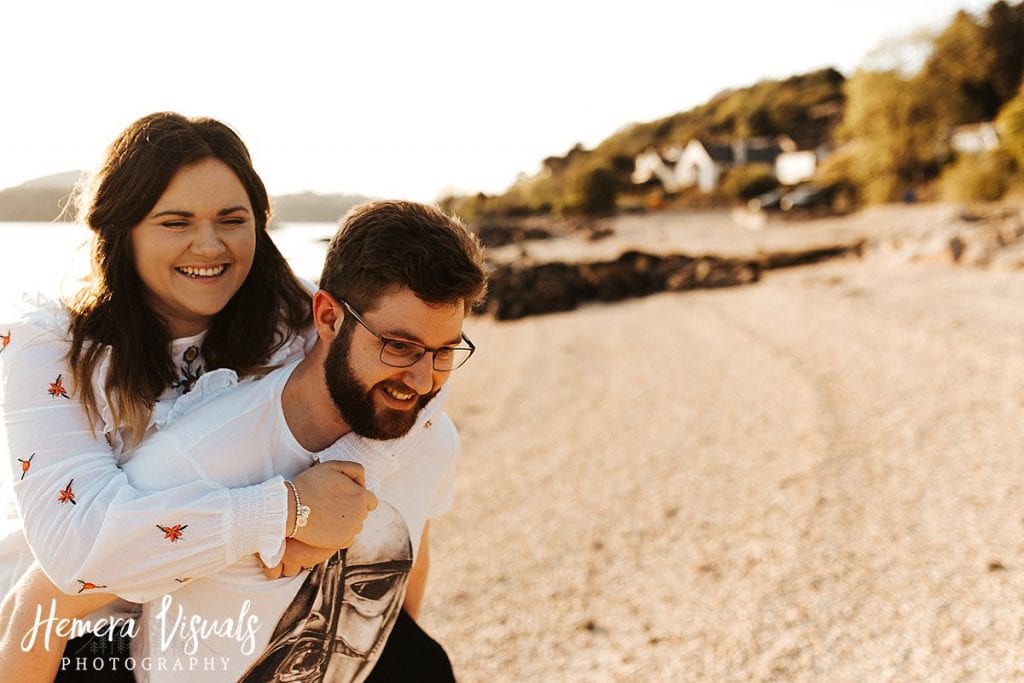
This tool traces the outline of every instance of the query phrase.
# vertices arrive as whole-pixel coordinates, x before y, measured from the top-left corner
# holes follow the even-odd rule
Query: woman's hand
[[[294,539],[310,546],[334,550],[349,547],[362,528],[366,516],[378,506],[376,496],[366,490],[363,467],[356,463],[341,461],[330,461],[314,465],[296,476],[292,481],[298,492],[301,504],[310,508],[308,524],[297,528]],[[287,527],[289,533],[295,526],[295,500],[292,496],[289,500]]]
[[[309,569],[325,561],[339,551],[333,548],[322,548],[311,546],[292,538],[286,540],[286,548],[281,562],[273,568],[264,567],[264,572],[267,578],[272,580],[282,577],[292,577],[305,569]]]

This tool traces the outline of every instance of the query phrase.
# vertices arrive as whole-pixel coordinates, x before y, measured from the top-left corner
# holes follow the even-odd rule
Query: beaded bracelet
[[[311,508],[306,505],[302,505],[297,488],[292,481],[285,480],[285,483],[291,491],[294,497],[295,503],[295,519],[294,526],[290,534],[285,538],[293,538],[296,534],[299,528],[307,525],[309,516],[311,512]]]

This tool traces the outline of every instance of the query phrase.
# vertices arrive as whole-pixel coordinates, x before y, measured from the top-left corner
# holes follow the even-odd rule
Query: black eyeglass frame
[[[381,348],[379,358],[380,362],[391,367],[403,368],[412,366],[419,362],[426,353],[431,353],[431,364],[433,369],[438,372],[450,372],[461,367],[466,363],[476,350],[475,344],[471,340],[463,331],[461,335],[462,339],[469,347],[455,347],[445,346],[434,348],[425,347],[421,344],[407,340],[388,337],[375,330],[358,314],[347,301],[338,300],[353,317],[369,332],[381,342]],[[417,348],[421,350],[410,363],[403,365],[397,365],[384,359],[384,353],[389,342],[395,342]],[[450,368],[437,368],[437,352],[444,350],[457,351],[464,351],[468,352],[463,360]]]

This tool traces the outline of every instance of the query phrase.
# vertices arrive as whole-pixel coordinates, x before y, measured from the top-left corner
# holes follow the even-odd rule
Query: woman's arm
[[[212,482],[192,481],[158,492],[140,491],[130,484],[101,436],[92,434],[65,365],[66,343],[54,334],[28,325],[12,327],[11,341],[0,359],[0,405],[19,510],[30,546],[46,573],[64,593],[104,591],[139,601],[161,595],[192,577],[212,574],[252,552],[277,553],[291,522],[292,498],[279,477],[255,486],[229,488]],[[335,469],[304,481],[304,498],[326,497],[345,474]]]

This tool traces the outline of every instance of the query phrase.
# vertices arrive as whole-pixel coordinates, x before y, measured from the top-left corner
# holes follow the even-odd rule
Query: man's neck
[[[335,407],[325,383],[322,358],[319,358],[321,350],[319,345],[299,363],[288,379],[282,392],[282,408],[287,426],[302,447],[312,452],[318,452],[328,447],[351,430],[350,426],[342,420]]]

